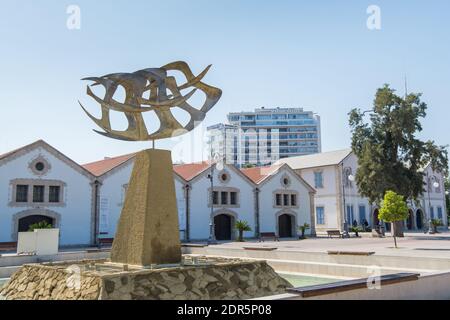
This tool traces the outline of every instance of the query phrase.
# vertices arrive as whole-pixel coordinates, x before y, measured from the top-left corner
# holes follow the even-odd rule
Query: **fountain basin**
[[[286,289],[292,287],[290,283],[279,275],[264,261],[209,257],[194,257],[184,256],[182,264],[178,265],[156,265],[149,268],[112,263],[107,260],[97,260],[69,261],[56,263],[28,264],[21,267],[0,292],[6,299],[61,300],[81,299],[86,300],[164,300],[180,299],[193,300],[216,299],[224,300],[239,299],[249,299],[284,293]]]

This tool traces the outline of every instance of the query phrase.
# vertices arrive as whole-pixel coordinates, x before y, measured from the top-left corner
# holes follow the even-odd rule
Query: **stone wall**
[[[4,287],[0,293],[8,299],[91,299],[114,300],[139,300],[143,299],[160,300],[184,299],[189,300],[214,299],[248,299],[284,293],[286,288],[293,286],[279,275],[264,261],[245,261],[237,259],[222,259],[214,264],[163,268],[159,269],[140,269],[118,270],[114,271],[111,264],[100,264],[93,266],[91,271],[86,268],[90,264],[80,265],[81,275],[76,279],[76,275],[67,270],[69,263],[61,264],[46,265],[38,264],[26,265],[13,275],[9,283]],[[74,283],[78,278],[80,287]]]
[[[14,300],[18,299],[23,300],[66,300],[70,299],[89,300],[98,298],[101,285],[101,278],[87,274],[80,277],[64,268],[59,268],[45,265],[31,264],[25,265],[12,275],[11,279],[3,288],[0,292],[0,295],[6,297],[6,299]]]

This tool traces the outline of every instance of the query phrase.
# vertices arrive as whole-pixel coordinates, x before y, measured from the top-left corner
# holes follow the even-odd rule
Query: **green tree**
[[[364,112],[357,108],[351,110],[349,114],[349,122],[352,134],[352,149],[358,158],[358,168],[355,178],[361,195],[367,197],[371,203],[380,203],[388,189],[404,195],[405,199],[409,198],[415,200],[424,192],[424,173],[421,169],[430,163],[433,169],[446,175],[448,171],[448,157],[446,146],[438,146],[432,141],[421,141],[415,135],[422,130],[420,119],[426,116],[427,105],[421,99],[421,94],[412,93],[402,97],[395,94],[395,90],[391,89],[388,84],[377,90],[373,109]],[[398,236],[403,236],[401,225],[398,221],[396,231]],[[366,121],[367,114],[370,118]]]
[[[251,227],[249,226],[248,222],[241,220],[237,220],[235,224],[235,228],[238,230],[239,234],[238,241],[242,242],[243,240],[243,235],[244,231],[252,231]]]
[[[394,239],[395,247],[397,248],[396,234],[395,229],[398,225],[394,222],[405,220],[408,216],[408,209],[405,199],[404,201],[404,196],[400,195],[393,191],[389,190],[385,194],[381,207],[379,211],[379,218],[384,221],[393,223],[392,225],[394,229],[392,233]]]

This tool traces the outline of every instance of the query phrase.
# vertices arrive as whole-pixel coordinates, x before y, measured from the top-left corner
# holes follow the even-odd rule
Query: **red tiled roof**
[[[133,154],[129,154],[110,158],[106,158],[103,160],[98,161],[82,165],[85,169],[89,171],[96,176],[100,176],[132,158],[135,156],[135,153],[131,153]]]
[[[173,168],[176,173],[180,176],[187,181],[191,180],[205,170],[210,167],[210,162],[206,161],[202,162],[186,164],[184,164],[174,165]]]
[[[114,157],[108,158],[98,161],[82,165],[86,169],[96,176],[100,176],[120,165],[127,161],[135,156],[135,153]],[[209,162],[205,161],[204,162],[185,164],[176,164],[172,167],[176,173],[184,179],[188,181],[190,180],[205,170],[210,166]]]
[[[273,174],[282,166],[280,165],[274,165],[270,166],[262,167],[244,168],[240,171],[255,183],[258,184],[260,183]]]

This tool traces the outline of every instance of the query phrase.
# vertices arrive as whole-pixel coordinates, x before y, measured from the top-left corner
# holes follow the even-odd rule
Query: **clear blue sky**
[[[398,0],[394,1],[359,0],[349,1],[219,1],[201,0],[179,1],[136,1],[102,0],[91,1],[16,0],[0,2],[0,109],[0,154],[40,139],[45,140],[73,159],[82,163],[146,148],[150,143],[117,141],[95,134],[91,129],[97,128],[78,107],[77,100],[89,103],[82,77],[122,71],[129,72],[148,67],[157,67],[175,60],[186,60],[196,74],[209,64],[214,64],[204,81],[223,89],[222,99],[208,114],[204,125],[225,121],[226,114],[231,111],[251,110],[256,107],[303,107],[319,114],[322,120],[322,143],[324,151],[349,147],[350,135],[346,114],[354,106],[365,108],[371,105],[375,90],[385,82],[404,93],[404,75],[408,77],[409,91],[424,92],[423,99],[430,105],[421,138],[435,140],[440,144],[450,144],[449,124],[450,54],[450,4],[449,0],[421,1]],[[373,31],[366,28],[367,8],[371,3],[381,7],[381,30]],[[81,30],[66,29],[67,5],[77,4],[81,10]],[[157,146],[169,148],[172,142],[160,142]]]

